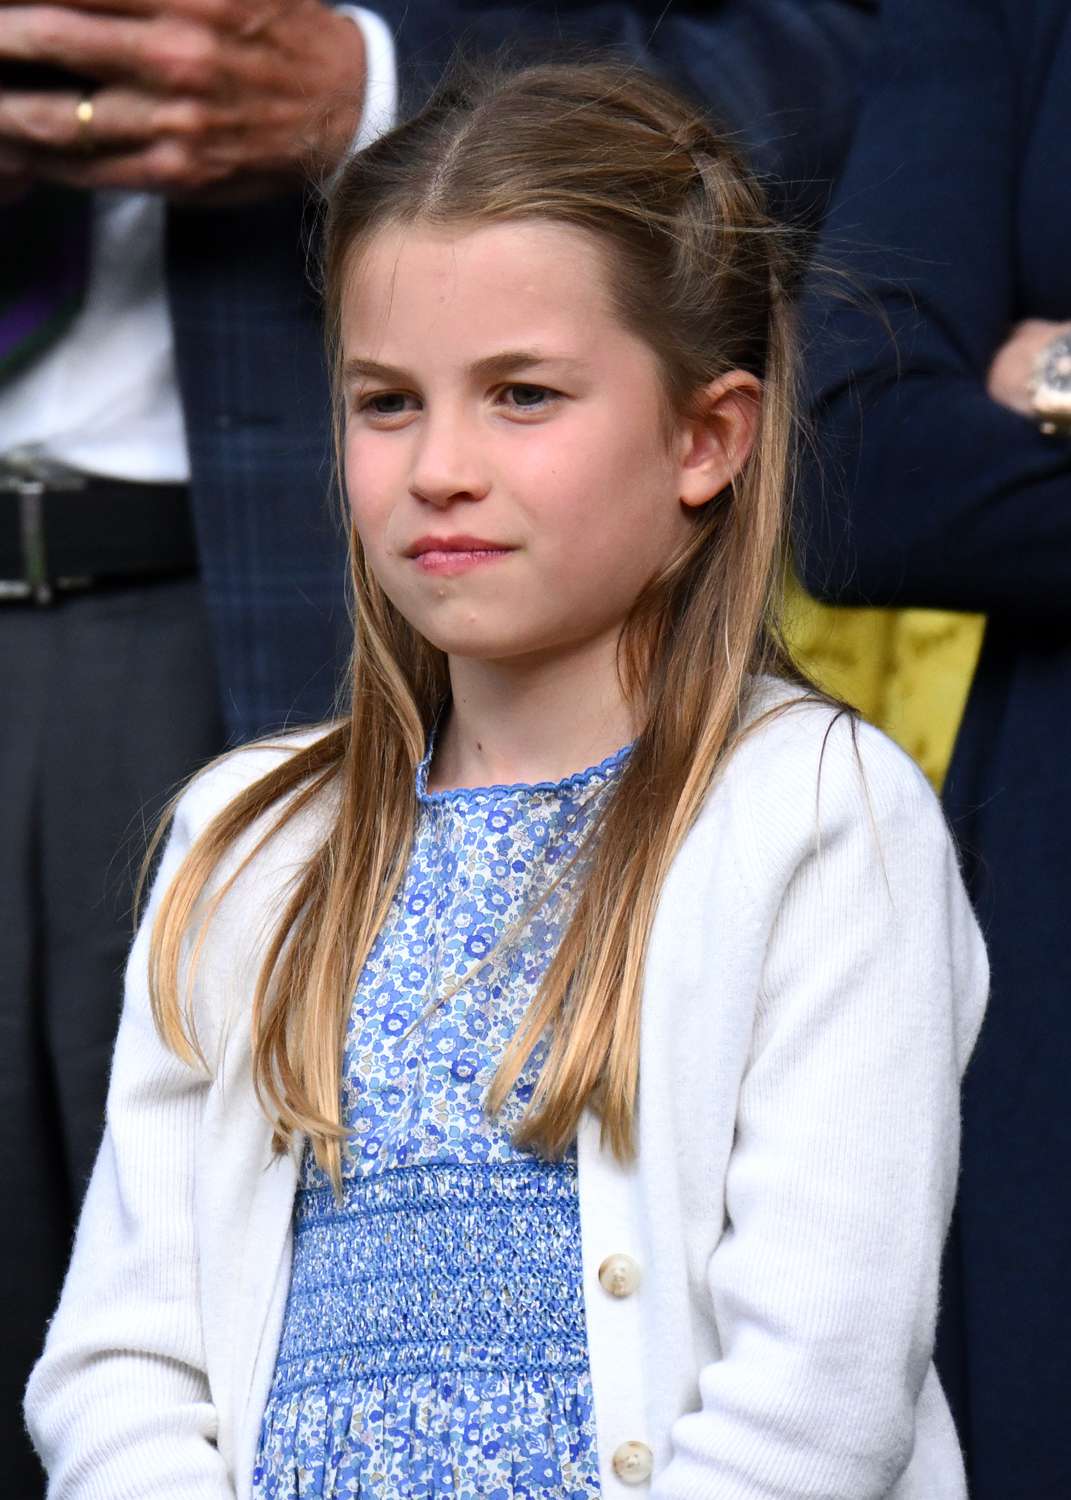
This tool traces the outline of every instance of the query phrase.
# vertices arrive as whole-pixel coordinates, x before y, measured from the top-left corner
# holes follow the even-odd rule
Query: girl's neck
[[[451,703],[440,728],[428,781],[428,791],[491,785],[556,781],[597,764],[634,738],[638,728],[618,683],[614,656],[616,641],[587,643],[539,660],[492,662],[450,657]]]

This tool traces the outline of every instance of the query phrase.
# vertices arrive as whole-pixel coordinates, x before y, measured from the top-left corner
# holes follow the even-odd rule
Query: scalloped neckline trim
[[[465,787],[427,791],[427,779],[435,746],[434,734],[430,737],[428,748],[417,769],[416,778],[416,791],[420,804],[461,804],[518,794],[551,793],[560,795],[579,790],[599,778],[607,779],[627,758],[635,742],[630,742],[594,765],[556,781],[545,780],[532,783],[519,782],[510,784],[500,783],[474,787]]]

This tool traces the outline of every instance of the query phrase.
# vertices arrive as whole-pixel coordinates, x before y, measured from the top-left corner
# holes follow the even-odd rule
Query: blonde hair
[[[535,998],[500,1062],[486,1105],[499,1111],[539,1038],[547,1037],[546,1059],[514,1140],[552,1157],[570,1145],[585,1106],[599,1113],[605,1143],[624,1160],[634,1151],[642,978],[652,922],[664,878],[741,729],[749,683],[766,672],[798,680],[777,628],[794,440],[793,318],[785,288],[795,272],[790,234],[768,217],[760,188],[727,139],[673,90],[626,63],[603,60],[453,76],[419,113],[349,161],[332,189],[325,228],[324,288],[339,434],[340,315],[345,286],[371,236],[386,225],[475,225],[528,218],[581,227],[604,247],[616,311],[658,356],[669,413],[689,412],[702,388],[731,370],[751,371],[764,385],[756,441],[733,486],[698,510],[689,543],[642,592],[624,625],[619,650],[621,684],[642,726],[589,842],[574,908]],[[345,1028],[358,978],[406,871],[417,815],[415,771],[449,687],[446,657],[411,628],[380,587],[351,526],[355,635],[349,715],[240,794],[201,834],[162,899],[151,938],[150,981],[156,1023],[169,1046],[192,1064],[203,1061],[193,1024],[190,975],[183,1000],[180,958],[192,923],[203,933],[234,876],[201,912],[199,898],[234,841],[275,811],[256,849],[306,805],[322,800],[331,810],[322,842],[300,874],[266,950],[252,1000],[253,1076],[280,1150],[302,1131],[337,1187],[341,1178],[340,1081]]]

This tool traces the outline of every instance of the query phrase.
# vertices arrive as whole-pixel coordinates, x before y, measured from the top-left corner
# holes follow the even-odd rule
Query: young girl
[[[28,1422],[63,1500],[625,1496],[645,1489],[660,1500],[952,1500],[965,1494],[958,1446],[931,1360],[939,1257],[956,1183],[958,1082],[982,1017],[986,962],[936,800],[906,756],[798,683],[777,646],[773,615],[790,478],[792,361],[784,240],[731,148],[673,93],[633,69],[612,63],[541,67],[441,92],[420,114],[352,161],[334,188],[327,232],[326,283],[352,535],[356,633],[350,717],[219,761],[185,792],[131,960],[104,1139],[61,1303],[28,1393]]]

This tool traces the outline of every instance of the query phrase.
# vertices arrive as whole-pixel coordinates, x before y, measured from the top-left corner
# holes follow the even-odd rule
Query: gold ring
[[[82,150],[91,152],[94,148],[94,143],[92,135],[92,128],[94,117],[94,105],[91,97],[84,95],[79,100],[75,108],[75,113],[78,129],[78,142]]]

